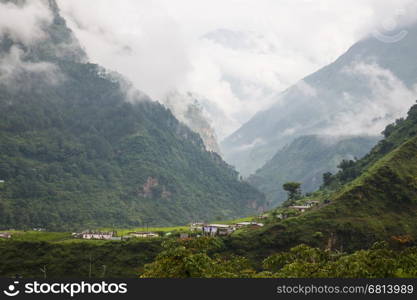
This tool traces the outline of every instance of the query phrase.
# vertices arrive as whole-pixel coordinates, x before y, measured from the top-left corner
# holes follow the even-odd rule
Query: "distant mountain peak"
[[[405,115],[417,96],[417,67],[414,63],[417,59],[417,24],[407,27],[407,36],[395,43],[385,43],[372,35],[358,42],[331,64],[306,77],[298,84],[277,95],[275,103],[267,109],[258,113],[250,120],[221,143],[221,148],[226,160],[247,176],[259,168],[280,149],[299,136],[312,134],[341,135],[353,134],[378,135],[386,125]],[[259,140],[264,142],[254,147],[248,147]]]

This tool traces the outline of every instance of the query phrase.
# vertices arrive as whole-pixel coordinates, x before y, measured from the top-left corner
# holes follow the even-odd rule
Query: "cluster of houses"
[[[229,225],[225,224],[214,224],[196,223],[192,223],[190,226],[190,231],[193,232],[201,232],[204,234],[202,235],[211,236],[224,236],[229,235],[235,231],[236,230],[244,227],[257,228],[264,226],[264,224],[255,222],[242,222],[238,223]]]
[[[74,233],[71,235],[75,238],[85,239],[92,240],[113,240],[118,241],[133,238],[148,238],[159,237],[159,234],[151,232],[130,232],[126,235],[122,236],[117,236],[117,232],[115,231],[107,232],[95,231],[87,230],[80,233]]]
[[[107,240],[111,240],[116,237],[116,232],[106,232],[96,231],[86,230],[80,233],[72,233],[73,238],[90,239]]]

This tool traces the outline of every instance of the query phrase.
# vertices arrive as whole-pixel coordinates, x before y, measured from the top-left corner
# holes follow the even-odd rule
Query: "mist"
[[[387,124],[393,123],[397,119],[405,117],[411,106],[416,103],[417,95],[417,83],[413,87],[409,88],[389,70],[382,68],[377,64],[355,63],[344,70],[345,73],[352,77],[359,78],[369,86],[370,95],[361,97],[357,95],[353,96],[348,93],[344,93],[343,98],[345,106],[349,106],[349,110],[343,110],[336,114],[332,125],[319,132],[329,135],[338,136],[348,133],[354,135],[380,135],[385,128]]]
[[[13,46],[7,54],[0,56],[0,84],[6,86],[11,90],[18,92],[25,88],[30,90],[37,81],[36,79],[40,79],[49,84],[54,85],[62,81],[64,78],[58,67],[52,63],[46,62],[30,62],[24,60],[24,51],[16,46]],[[31,80],[25,80],[25,75],[28,74],[31,76]],[[38,78],[34,78],[35,74]]]
[[[356,41],[372,33],[393,30],[413,20],[416,5],[410,0],[393,1],[359,0],[345,2],[326,0],[271,1],[265,0],[255,2],[243,0],[229,1],[159,1],[58,0],[62,13],[92,61],[123,74],[138,88],[156,100],[163,102],[170,93],[186,94],[190,92],[199,97],[207,117],[214,127],[218,137],[222,139],[237,129],[257,112],[266,108],[276,101],[276,95],[297,82],[305,76],[330,63],[345,51]]]
[[[40,40],[46,38],[45,32],[43,31],[42,27],[49,25],[52,21],[52,14],[45,1],[39,0],[31,0],[21,7],[12,3],[0,3],[0,36],[1,38],[8,34],[14,41],[28,45]]]
[[[56,65],[50,62],[38,61],[32,61],[28,59],[26,51],[37,44],[43,42],[49,37],[45,29],[52,23],[53,17],[52,13],[46,0],[34,0],[18,5],[11,3],[0,3],[0,39],[11,39],[15,44],[7,51],[3,51],[0,57],[0,85],[7,88],[8,91],[18,93],[24,90],[30,90],[40,82],[52,85],[56,85],[64,80],[64,76]]]

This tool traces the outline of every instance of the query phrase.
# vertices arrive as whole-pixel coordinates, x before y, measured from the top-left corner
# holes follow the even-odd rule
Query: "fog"
[[[51,13],[43,1],[37,0],[32,0],[22,7],[17,6],[11,3],[0,3],[0,38],[6,34],[7,34],[15,41],[25,44],[30,44],[43,38],[45,38],[45,34],[41,27],[51,23],[52,19],[52,15]]]
[[[135,87],[142,90],[154,99],[162,101],[168,93],[177,92],[185,94],[191,92],[201,98],[201,102],[220,139],[234,131],[258,111],[267,108],[276,98],[276,94],[296,83],[306,75],[333,61],[356,41],[372,33],[395,32],[402,23],[410,22],[415,13],[414,1],[366,0],[341,1],[327,0],[289,0],[273,1],[269,0],[251,1],[247,0],[211,1],[169,1],[165,0],[147,1],[126,0],[122,1],[100,0],[57,0],[62,12],[92,61],[119,72],[132,81]]]

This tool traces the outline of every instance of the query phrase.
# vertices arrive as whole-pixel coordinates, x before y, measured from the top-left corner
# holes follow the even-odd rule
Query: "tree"
[[[396,130],[396,128],[395,124],[389,124],[382,133],[386,139],[387,138]]]
[[[360,171],[356,165],[354,160],[344,160],[337,166],[340,170],[341,169],[340,175],[339,175],[342,182],[346,182],[352,180],[357,177]]]
[[[331,172],[327,172],[323,174],[323,186],[329,186],[332,180],[332,178],[333,174]]]
[[[336,167],[342,170],[343,172],[347,170],[348,169],[353,167],[355,163],[353,160],[342,160],[342,162],[340,162],[340,164]]]
[[[288,197],[287,204],[291,205],[293,202],[301,198],[301,183],[295,182],[288,182],[283,185],[283,189],[288,192]]]

